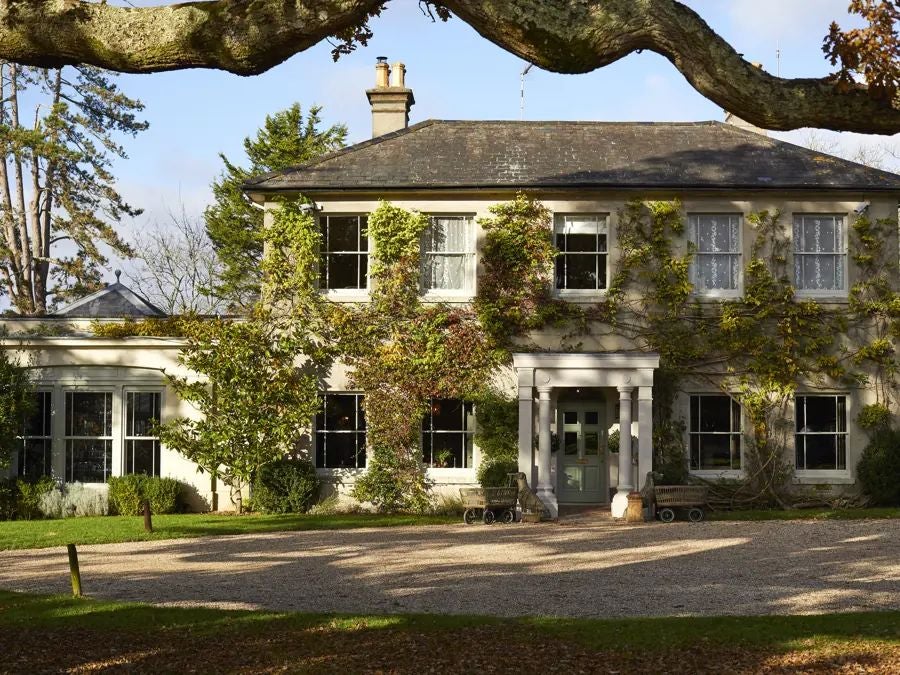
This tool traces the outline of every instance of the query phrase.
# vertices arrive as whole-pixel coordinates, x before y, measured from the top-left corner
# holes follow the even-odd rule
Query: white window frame
[[[476,424],[474,402],[463,399],[431,399],[428,404],[428,411],[422,421],[420,437],[420,446],[422,450],[422,460],[429,471],[454,471],[474,469],[478,463],[474,441],[475,428]],[[433,467],[434,453],[434,446],[432,441],[431,448],[432,456],[428,462],[424,456],[425,440],[426,436],[446,435],[449,434],[463,435],[465,439],[463,450],[463,466],[451,467]],[[460,413],[465,421],[466,406],[471,407],[472,423],[470,428],[459,430],[442,429],[434,430],[432,421],[431,429],[426,428],[427,418],[433,415],[432,406],[435,401],[458,401],[461,405]],[[471,466],[467,461],[467,447],[471,447],[472,453]]]
[[[421,254],[421,286],[425,299],[450,298],[468,298],[473,296],[475,291],[475,221],[474,214],[444,213],[429,214],[429,229],[422,235]],[[456,257],[464,257],[464,283],[462,288],[456,289],[447,289],[428,287],[427,270],[427,261],[429,256]],[[464,220],[466,226],[465,243],[466,251],[444,251],[434,252],[429,250],[430,230],[435,219],[439,218]]]
[[[356,391],[320,391],[318,394],[321,407],[321,413],[324,420],[326,400],[327,396],[355,396],[354,412],[356,416],[353,429],[344,430],[320,428],[318,423],[319,413],[317,413],[313,421],[312,448],[312,458],[315,468],[324,472],[355,471],[364,471],[368,464],[368,423],[364,429],[360,430],[360,420],[359,416],[361,403],[365,396],[364,392]],[[363,453],[364,464],[360,467],[357,454],[357,465],[353,467],[321,466],[318,460],[320,434],[324,434],[326,443],[323,451],[327,460],[327,436],[337,434],[359,434],[364,433]]]
[[[598,236],[602,234],[606,236],[606,251],[596,251],[592,253],[569,253],[560,250],[558,255],[593,255],[597,260],[601,255],[603,259],[604,287],[594,289],[567,289],[558,287],[556,281],[556,261],[554,261],[553,277],[553,291],[559,297],[581,298],[601,296],[607,294],[610,278],[610,221],[609,214],[600,212],[589,213],[562,213],[554,214],[553,221],[553,243],[556,247],[557,234],[589,234]],[[592,219],[596,220],[596,225],[592,227],[586,224],[571,221],[586,221]],[[598,262],[597,271],[601,269]]]
[[[361,248],[360,243],[364,238],[367,243],[367,251],[334,250],[326,249],[323,236],[322,247],[319,252],[318,263],[319,275],[318,282],[320,290],[330,296],[352,298],[350,297],[368,296],[370,285],[372,242],[366,233],[369,213],[353,213],[331,212],[323,213],[319,212],[318,217],[318,224],[320,236],[322,235],[323,222],[326,229],[330,228],[329,218],[357,218],[357,249]],[[366,264],[365,286],[354,288],[329,288],[327,276],[330,272],[322,269],[322,257],[330,254],[356,255],[359,259],[365,256]]]
[[[101,440],[109,443],[108,464],[105,469],[105,479],[100,482],[95,481],[87,484],[105,484],[111,476],[121,475],[121,467],[116,471],[115,455],[116,435],[116,390],[106,387],[85,387],[76,389],[64,389],[62,405],[63,415],[63,433],[62,437],[64,482],[76,482],[74,475],[74,457],[73,461],[73,472],[68,469],[69,441],[86,440]],[[69,410],[69,396],[75,394],[101,394],[109,396],[109,412],[110,426],[108,435],[90,436],[68,435],[70,419]]]
[[[697,475],[738,476],[743,473],[744,463],[744,445],[743,440],[744,418],[744,410],[739,398],[729,393],[715,392],[693,392],[688,395],[688,422],[687,427],[688,437],[687,448],[689,473]],[[736,430],[732,428],[728,431],[718,431],[712,432],[693,429],[693,416],[691,410],[692,398],[709,398],[711,397],[728,398],[731,405],[737,404],[739,411],[739,418],[740,428]],[[720,468],[693,468],[693,437],[698,436],[719,435],[733,437],[737,437],[739,446],[738,467]],[[729,426],[733,425],[734,419],[729,406]],[[702,426],[702,414],[698,407],[698,425]]]
[[[792,271],[792,283],[795,294],[800,297],[847,297],[849,285],[848,274],[848,232],[849,228],[847,214],[841,213],[829,213],[795,212],[792,216]],[[804,252],[797,249],[803,239],[796,236],[799,220],[805,228],[803,221],[808,218],[829,218],[840,219],[842,232],[840,242],[841,250],[833,253],[821,252]],[[798,287],[798,266],[802,257],[812,258],[823,255],[839,257],[840,262],[843,287],[839,289],[806,289]]]
[[[688,241],[693,244],[695,248],[690,266],[690,280],[693,286],[693,294],[700,297],[719,298],[732,298],[741,297],[743,290],[743,249],[744,219],[742,213],[716,212],[690,212],[688,216]],[[737,250],[724,252],[702,252],[697,248],[699,240],[698,231],[699,219],[704,217],[737,218],[738,224]],[[698,283],[698,263],[700,256],[711,256],[714,255],[723,256],[727,255],[737,259],[737,287],[733,289],[715,289],[699,288]]]
[[[837,392],[797,392],[794,397],[794,462],[796,474],[800,477],[846,477],[850,475],[848,456],[850,407],[851,399],[847,393]],[[837,407],[837,399],[844,398],[844,408],[843,431],[827,431],[823,432],[801,431],[796,430],[796,422],[799,418],[800,398],[804,399],[804,407],[807,398],[829,398],[834,400],[835,407]],[[804,447],[804,468],[800,467],[798,461],[799,445],[798,441],[800,437],[808,437],[811,436],[830,436],[843,439],[843,468],[838,466],[838,457],[836,456],[836,469],[805,469],[805,443]],[[804,409],[803,422],[809,423]],[[836,426],[840,425],[836,412]]]
[[[54,393],[52,388],[39,388],[35,389],[34,394],[45,396],[49,410],[49,421],[43,435],[26,435],[23,421],[23,433],[17,437],[17,441],[23,445],[14,452],[15,469],[15,477],[29,479],[53,475],[53,433]],[[22,461],[26,443],[31,440],[38,440],[46,442],[46,452],[49,456],[44,458],[44,466],[49,465],[50,471],[43,473],[39,476],[23,475],[23,465]]]
[[[155,476],[161,476],[161,466],[163,459],[163,447],[159,436],[128,436],[128,400],[129,394],[155,394],[159,397],[158,418],[157,423],[162,423],[163,410],[164,406],[164,389],[157,388],[125,387],[121,393],[122,398],[121,403],[122,418],[121,431],[121,475],[127,475],[128,459],[128,441],[155,440],[159,447],[159,466],[155,466],[155,473],[149,474]]]

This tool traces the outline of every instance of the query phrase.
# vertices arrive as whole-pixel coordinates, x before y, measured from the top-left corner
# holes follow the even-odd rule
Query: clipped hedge
[[[310,460],[300,458],[279,460],[263,466],[258,472],[252,486],[251,509],[267,513],[306,513],[319,495],[320,481]]]
[[[863,493],[867,495],[875,506],[900,506],[900,429],[882,428],[874,433],[872,439],[863,452],[857,467],[857,474]]]
[[[132,474],[119,477],[110,477],[109,482],[109,500],[112,511],[121,515],[139,515],[143,513],[143,501],[148,499],[153,514],[167,514],[176,513],[182,510],[182,485],[175,479],[158,477],[141,474]]]

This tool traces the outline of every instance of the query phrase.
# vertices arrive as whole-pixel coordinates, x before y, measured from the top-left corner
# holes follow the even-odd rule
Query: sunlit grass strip
[[[574,640],[595,650],[664,650],[688,647],[701,642],[710,646],[742,647],[763,646],[780,650],[826,648],[841,644],[862,643],[900,648],[900,611],[791,616],[631,618],[627,619],[580,619],[541,617],[508,619],[465,615],[400,614],[396,615],[338,615],[163,607],[56,596],[35,595],[0,591],[0,626],[23,626],[56,629],[72,628],[147,633],[158,632],[163,639],[165,631],[188,631],[196,635],[238,633],[293,630],[365,631],[392,630],[415,632],[444,631],[493,626],[502,632],[513,631],[522,635],[539,634]]]
[[[248,534],[285,531],[342,529],[370,527],[423,526],[462,522],[458,516],[353,514],[321,515],[289,514],[283,515],[244,515],[178,514],[153,516],[154,531],[150,533],[144,530],[142,517],[118,516],[85,517],[50,520],[0,522],[0,550],[21,549],[64,546],[69,543],[82,545],[170,539],[220,535]]]

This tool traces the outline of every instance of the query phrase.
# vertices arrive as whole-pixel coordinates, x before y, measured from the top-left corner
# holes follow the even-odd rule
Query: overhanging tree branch
[[[546,69],[566,73],[583,73],[606,65],[643,48],[664,55],[701,94],[748,121],[765,128],[785,130],[808,126],[865,133],[892,134],[900,132],[900,106],[873,96],[862,86],[838,86],[833,79],[788,79],[775,77],[746,61],[695,13],[677,0],[443,0],[427,3],[451,11],[496,45]],[[220,0],[131,8],[71,0],[0,0],[0,59],[47,67],[84,63],[124,72],[153,72],[189,68],[216,68],[243,75],[259,74],[334,34],[351,41],[362,33],[367,20],[384,5],[383,0]]]

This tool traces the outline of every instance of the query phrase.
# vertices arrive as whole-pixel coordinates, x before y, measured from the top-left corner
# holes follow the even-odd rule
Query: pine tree
[[[254,137],[245,137],[244,146],[249,166],[245,168],[231,162],[224,154],[219,154],[226,168],[212,186],[215,203],[207,208],[205,214],[207,232],[222,263],[221,279],[216,290],[235,311],[247,310],[259,296],[261,274],[263,213],[241,190],[242,184],[250,177],[304,163],[343,146],[347,135],[346,125],[336,124],[324,130],[319,129],[321,107],[312,106],[305,118],[300,104],[296,103],[289,108],[267,117],[263,126]]]
[[[108,73],[92,67],[49,69],[28,68],[14,63],[0,62],[0,144],[5,158],[0,164],[0,292],[7,294],[13,310],[25,315],[41,315],[61,302],[99,289],[102,269],[108,261],[98,244],[103,243],[117,254],[128,258],[132,252],[113,227],[125,216],[135,216],[142,212],[126,203],[116,189],[110,157],[127,157],[113,136],[120,134],[134,135],[149,125],[135,117],[144,105],[120,92]]]

